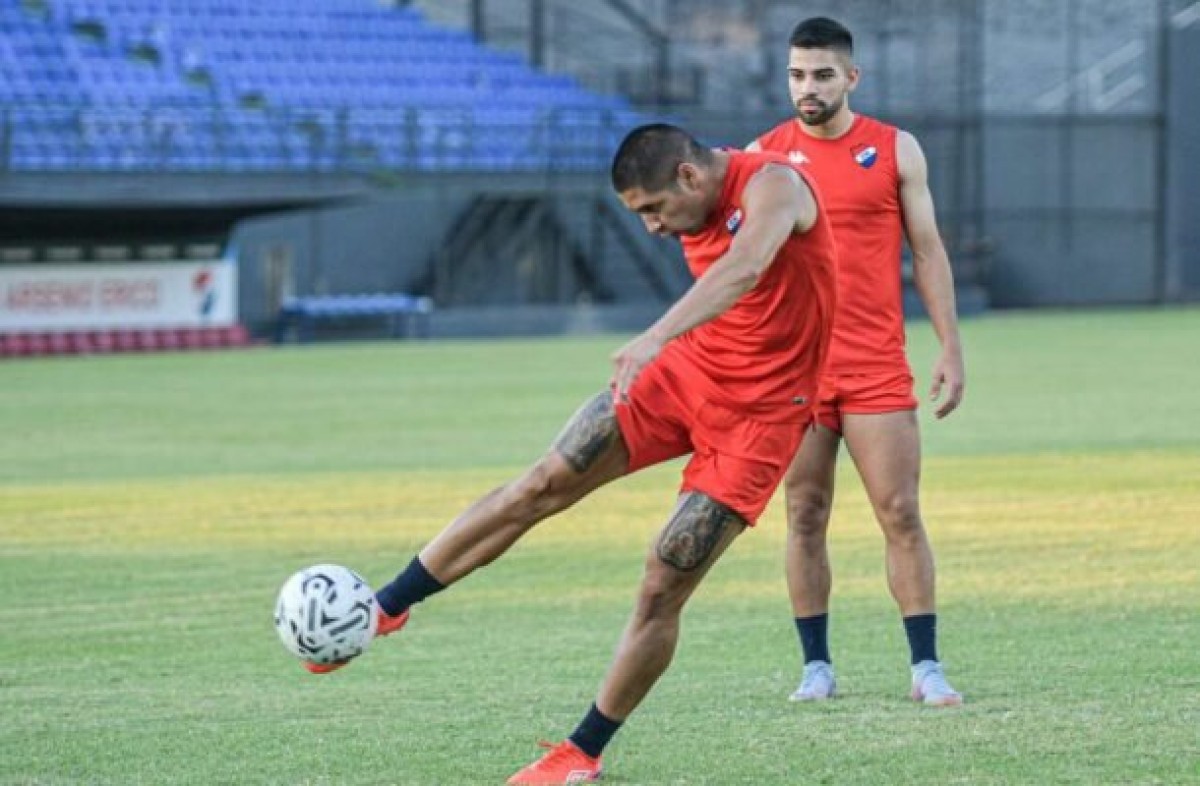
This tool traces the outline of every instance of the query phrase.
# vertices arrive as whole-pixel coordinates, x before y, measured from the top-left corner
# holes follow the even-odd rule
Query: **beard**
[[[799,118],[805,125],[812,126],[822,125],[829,121],[841,108],[844,100],[840,99],[832,103],[827,103],[813,97],[807,97],[795,104]],[[815,103],[818,108],[802,108],[802,103]]]

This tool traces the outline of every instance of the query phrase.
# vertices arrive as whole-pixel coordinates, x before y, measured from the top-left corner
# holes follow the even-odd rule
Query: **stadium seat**
[[[375,166],[498,170],[562,164],[551,135],[529,127],[516,139],[492,145],[491,135],[518,125],[505,111],[573,107],[580,116],[617,110],[616,125],[627,125],[637,118],[622,99],[590,94],[572,78],[538,72],[513,54],[488,50],[464,32],[430,25],[415,8],[385,9],[367,0],[304,0],[243,4],[214,0],[169,4],[156,0],[57,0],[46,15],[29,14],[13,3],[0,6],[0,102],[33,118],[28,124],[9,118],[17,132],[8,149],[10,167],[21,170],[60,169],[132,171],[279,170]],[[564,160],[573,165],[602,167],[619,134],[605,122],[602,132],[580,144]],[[318,110],[340,116],[319,123],[320,139],[279,138],[296,112]],[[238,124],[244,102],[261,103],[260,115],[277,139],[239,129],[228,138],[216,128]],[[81,113],[122,115],[132,110],[139,118],[101,131],[81,119]],[[358,110],[392,110],[395,119],[358,124],[353,117]],[[74,29],[83,22],[104,32],[101,39],[82,37]],[[539,127],[555,127],[560,121],[554,113],[538,116]],[[130,57],[138,48],[157,53],[157,60]],[[189,81],[188,73],[204,72],[204,84]],[[289,25],[278,25],[279,14],[287,14]]]

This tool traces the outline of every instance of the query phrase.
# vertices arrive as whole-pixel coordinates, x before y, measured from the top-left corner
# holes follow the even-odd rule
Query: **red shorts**
[[[775,423],[756,420],[724,404],[709,401],[684,382],[685,371],[658,360],[645,368],[634,383],[627,403],[618,403],[615,409],[619,427],[630,456],[629,473],[682,455],[693,454],[684,470],[681,492],[698,491],[732,509],[752,527],[770,500],[797,451],[810,417],[793,422]]]
[[[834,374],[823,376],[816,414],[817,423],[841,434],[843,414],[879,414],[917,409],[918,401],[913,392],[914,379],[909,368],[898,368],[862,374]]]

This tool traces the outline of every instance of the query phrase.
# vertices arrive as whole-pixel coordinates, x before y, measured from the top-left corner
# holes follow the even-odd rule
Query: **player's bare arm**
[[[683,572],[691,572],[706,564],[725,534],[732,528],[740,530],[745,527],[744,521],[729,508],[704,494],[689,492],[682,495],[677,508],[670,522],[662,532],[656,545],[656,554],[663,562]]]
[[[900,195],[906,235],[913,254],[915,285],[943,349],[933,370],[930,393],[931,400],[940,402],[935,412],[938,418],[945,417],[957,408],[963,397],[965,386],[965,370],[957,320],[953,275],[948,256],[937,228],[935,207],[928,184],[926,159],[917,140],[909,133],[901,131],[897,136],[897,158],[900,176]]]
[[[754,176],[746,186],[743,200],[745,220],[726,253],[649,329],[614,354],[614,394],[619,401],[624,399],[641,369],[655,358],[666,343],[678,336],[721,315],[756,285],[790,235],[807,231],[816,222],[817,208],[815,197],[801,176],[787,166],[770,164]]]
[[[582,474],[588,471],[595,463],[613,444],[619,436],[618,426],[614,412],[612,395],[606,391],[598,394],[580,408],[555,440],[554,446],[575,472]]]

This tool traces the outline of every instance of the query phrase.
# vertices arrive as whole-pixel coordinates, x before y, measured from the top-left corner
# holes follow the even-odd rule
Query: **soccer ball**
[[[274,618],[276,630],[285,648],[301,659],[318,664],[329,664],[358,656],[366,649],[374,636],[377,626],[376,603],[373,592],[363,578],[347,568],[331,564],[321,564],[303,569],[290,577],[279,591]]]

